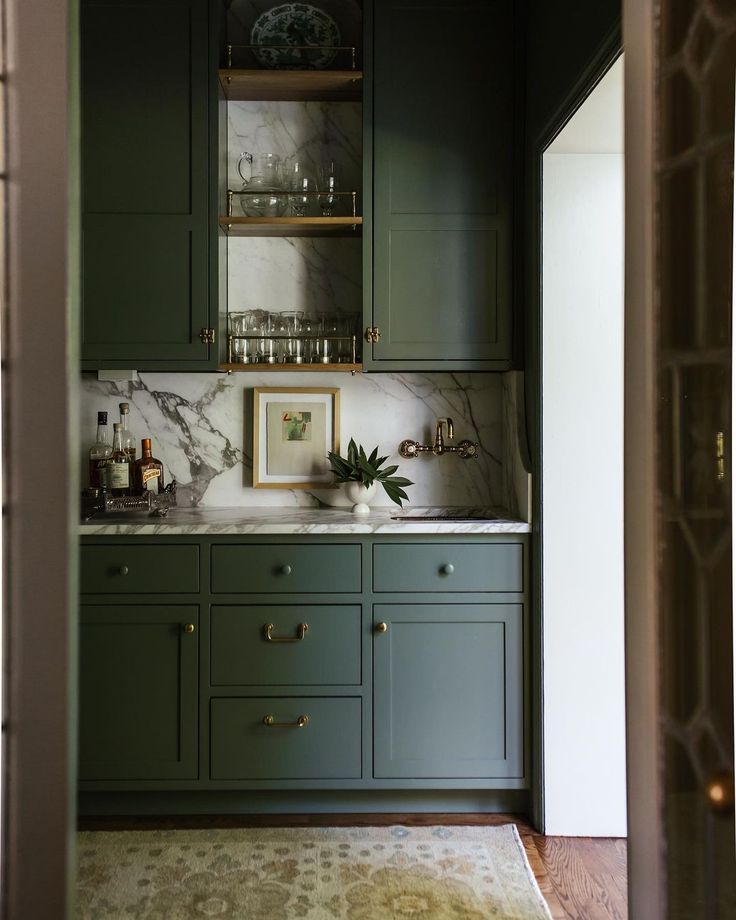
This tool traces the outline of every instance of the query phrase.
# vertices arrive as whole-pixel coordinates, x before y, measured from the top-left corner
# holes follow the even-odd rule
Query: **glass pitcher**
[[[249,193],[240,196],[243,212],[246,216],[261,217],[282,217],[287,207],[287,196],[275,193],[283,192],[282,161],[279,155],[272,153],[253,154],[248,152],[242,152],[236,169],[243,180],[242,191]],[[249,174],[243,174],[246,167]]]

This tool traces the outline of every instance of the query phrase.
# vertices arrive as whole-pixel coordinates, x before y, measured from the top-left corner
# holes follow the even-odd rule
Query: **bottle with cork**
[[[152,456],[151,439],[145,437],[142,441],[142,456],[133,465],[132,485],[134,494],[143,495],[148,491],[159,493],[164,491],[163,463]]]
[[[122,435],[123,425],[117,422],[113,424],[113,438],[112,453],[103,470],[102,479],[102,485],[111,491],[112,495],[118,497],[130,495],[131,480],[130,476],[131,466],[129,453],[123,447]]]
[[[131,433],[128,426],[130,407],[128,402],[123,402],[119,404],[120,416],[120,423],[122,427],[122,443],[123,449],[128,455],[130,464],[133,464],[136,459],[136,442],[135,438]]]
[[[108,428],[108,413],[100,410],[97,414],[97,433],[95,442],[89,450],[89,481],[92,488],[100,489],[103,485],[104,468],[109,460],[112,452]]]

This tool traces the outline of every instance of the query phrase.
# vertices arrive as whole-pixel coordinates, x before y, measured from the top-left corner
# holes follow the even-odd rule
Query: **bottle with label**
[[[120,416],[120,420],[122,427],[122,445],[129,457],[130,464],[133,464],[136,459],[136,441],[134,437],[131,433],[128,427],[129,415],[129,403],[119,403]]]
[[[89,451],[89,479],[91,488],[101,488],[103,484],[102,474],[112,452],[112,448],[109,437],[108,422],[108,412],[97,412],[97,432],[96,439]]]
[[[142,457],[135,462],[133,469],[133,493],[143,495],[147,491],[159,493],[164,490],[163,465],[160,461],[152,456],[151,439],[146,437],[142,442]]]
[[[129,495],[131,482],[130,477],[131,465],[129,455],[123,447],[122,438],[122,423],[113,423],[113,436],[112,453],[104,469],[103,485],[111,491],[112,495],[117,497]]]

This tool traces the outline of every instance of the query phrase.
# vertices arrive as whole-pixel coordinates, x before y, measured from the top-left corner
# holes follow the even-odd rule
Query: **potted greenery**
[[[341,457],[338,453],[330,452],[328,458],[336,482],[346,484],[346,492],[348,499],[354,503],[353,513],[367,513],[370,509],[368,504],[375,494],[376,484],[380,483],[391,500],[402,507],[402,499],[408,501],[408,497],[403,487],[413,484],[409,479],[392,475],[399,469],[396,465],[380,469],[389,457],[378,457],[378,446],[368,456],[362,446],[356,446],[355,441],[351,438],[348,446],[347,457]]]

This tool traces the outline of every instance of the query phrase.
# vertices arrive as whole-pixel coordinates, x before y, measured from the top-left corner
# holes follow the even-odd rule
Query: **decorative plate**
[[[325,69],[334,61],[337,52],[328,49],[340,44],[340,32],[334,20],[324,11],[306,3],[285,3],[264,12],[256,19],[251,32],[251,43],[255,45],[305,45],[324,46],[309,50],[296,49],[292,51],[264,47],[253,52],[261,66],[268,68],[293,69]]]

